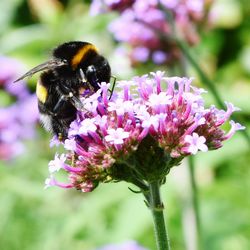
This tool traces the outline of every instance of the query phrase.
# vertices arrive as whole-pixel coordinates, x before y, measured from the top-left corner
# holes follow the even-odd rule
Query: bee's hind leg
[[[59,141],[63,142],[67,137],[68,131],[68,127],[67,127],[59,120],[55,118],[53,118],[52,121],[52,130],[53,134],[55,134],[58,138]]]

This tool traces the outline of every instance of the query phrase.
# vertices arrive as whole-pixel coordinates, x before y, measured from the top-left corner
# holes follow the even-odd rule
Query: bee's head
[[[64,74],[72,74],[77,68],[82,67],[86,67],[89,65],[86,65],[89,57],[98,54],[96,47],[90,43],[77,41],[70,42],[64,43],[55,48],[53,52],[53,58],[48,61],[41,64],[35,67],[16,80],[15,82],[19,81],[25,77],[29,77],[38,72],[56,69],[59,74],[64,72]]]
[[[68,64],[72,69],[76,69],[83,62],[92,54],[97,54],[97,50],[95,46],[86,42],[75,41],[71,42],[68,42],[60,45],[56,48],[54,49],[53,54],[54,57],[61,60],[66,60]]]

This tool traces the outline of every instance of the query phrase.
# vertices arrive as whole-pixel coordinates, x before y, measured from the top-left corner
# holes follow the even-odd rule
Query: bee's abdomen
[[[47,99],[48,95],[48,91],[46,87],[44,87],[41,81],[41,79],[39,79],[36,86],[36,93],[37,97],[40,102],[45,103]]]

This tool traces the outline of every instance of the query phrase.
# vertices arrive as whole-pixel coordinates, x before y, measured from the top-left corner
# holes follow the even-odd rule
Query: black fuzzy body
[[[67,94],[64,90],[65,86],[70,86],[70,89],[74,88],[74,90],[78,92],[74,95],[79,96],[78,88],[77,85],[80,86],[80,81],[76,81],[76,77],[67,78],[63,76],[58,77],[56,70],[48,70],[50,71],[43,72],[40,78],[40,84],[47,89],[47,97],[44,103],[38,100],[38,107],[42,123],[44,123],[45,128],[50,131],[54,134],[61,138],[66,138],[67,134],[67,131],[69,127],[71,122],[76,118],[76,114],[77,110],[69,100],[63,101],[55,113],[54,109],[62,94],[62,93]],[[71,84],[74,82],[76,84]]]
[[[81,94],[80,91],[83,89],[90,89],[95,92],[99,89],[99,83],[104,82],[109,82],[111,74],[111,70],[108,61],[94,50],[88,49],[84,55],[84,58],[76,65],[72,66],[72,58],[78,53],[80,49],[92,44],[84,42],[69,42],[61,45],[56,48],[53,53],[54,60],[62,60],[67,62],[65,65],[52,68],[45,71],[40,76],[39,84],[45,88],[47,92],[47,96],[45,101],[38,100],[38,106],[42,123],[47,130],[49,130],[63,140],[67,137],[68,129],[72,121],[76,119],[77,110],[70,100],[66,98],[61,101],[60,100],[62,96],[68,96],[70,92],[76,97],[79,98]],[[83,81],[80,71],[84,73],[85,77],[85,81]],[[89,65],[94,72],[89,71]]]

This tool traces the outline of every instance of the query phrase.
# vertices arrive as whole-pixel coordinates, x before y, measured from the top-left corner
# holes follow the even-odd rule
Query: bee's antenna
[[[22,76],[20,77],[16,80],[13,82],[15,83],[27,77],[30,77],[34,75],[35,73],[46,70],[56,67],[64,65],[68,63],[64,60],[50,59],[52,60],[50,60],[39,65],[30,70]]]

